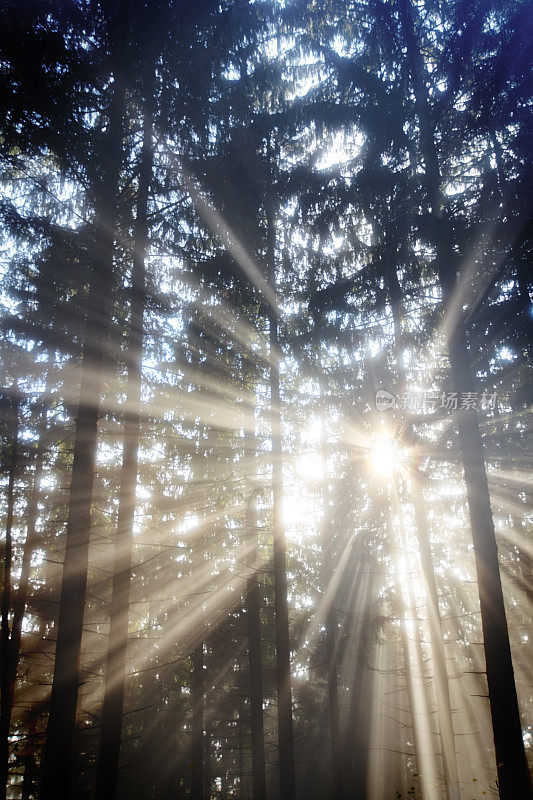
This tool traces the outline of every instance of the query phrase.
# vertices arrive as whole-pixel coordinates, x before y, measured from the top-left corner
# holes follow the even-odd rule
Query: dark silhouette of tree
[[[135,507],[140,429],[140,405],[144,306],[146,290],[145,261],[148,237],[148,205],[153,157],[153,128],[151,96],[153,92],[153,82],[149,77],[144,80],[144,110],[143,139],[137,196],[131,288],[131,301],[129,341],[127,350],[128,370],[124,433],[124,448],[115,550],[115,560],[110,619],[110,628],[102,718],[102,726],[96,787],[96,796],[104,798],[115,798],[117,786],[124,698],[130,585],[132,561],[132,537]]]
[[[122,163],[122,145],[125,89],[119,51],[123,44],[125,19],[123,9],[106,7],[103,12],[114,69],[114,81],[109,102],[109,121],[100,155],[102,171],[98,174],[94,194],[96,222],[92,251],[93,272],[87,302],[80,401],[77,413],[63,576],[57,628],[57,643],[44,758],[41,797],[68,796],[79,682],[79,663],[86,590],[97,431],[103,375],[104,344],[109,323],[109,300],[113,283],[113,266],[116,211]]]
[[[9,614],[11,602],[11,575],[13,555],[12,533],[14,516],[15,482],[17,476],[19,443],[19,412],[21,399],[16,389],[0,397],[5,440],[3,448],[6,457],[8,475],[7,498],[7,508],[5,526],[4,565],[3,588],[1,610],[1,652],[2,656],[1,671],[0,745],[2,749],[1,756],[1,791],[5,798],[9,753],[9,731],[14,689],[13,670],[14,666],[10,638],[10,627]]]
[[[487,673],[501,798],[511,797],[519,790],[525,797],[531,789],[524,750],[501,582],[496,541],[484,460],[482,440],[475,409],[460,414],[458,422],[478,581]],[[454,306],[459,288],[457,277],[457,260],[453,245],[453,234],[442,197],[442,179],[427,93],[424,70],[416,37],[411,4],[402,0],[399,5],[402,30],[407,49],[407,55],[415,97],[415,108],[420,127],[421,150],[425,165],[432,234],[436,249],[436,270],[442,289],[445,310],[448,316],[448,344],[454,389],[461,393],[475,390],[462,314]]]

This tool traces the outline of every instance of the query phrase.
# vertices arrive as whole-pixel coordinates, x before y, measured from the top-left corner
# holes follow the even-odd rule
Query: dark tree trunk
[[[525,755],[502,587],[496,540],[486,473],[481,436],[476,409],[460,412],[459,421],[460,443],[474,548],[489,695],[493,728],[500,797],[504,800],[530,796],[530,779]],[[464,327],[461,319],[448,340],[454,389],[458,392],[472,391],[473,385]]]
[[[205,800],[211,800],[212,774],[212,753],[213,749],[212,744],[212,732],[211,713],[207,713],[204,722],[204,772],[203,776]]]
[[[204,711],[205,707],[204,690],[204,664],[203,641],[193,651],[191,655],[192,669],[192,683],[191,687],[192,703],[192,732],[191,755],[191,800],[204,800],[204,771],[203,767],[204,751]]]
[[[23,761],[24,765],[24,771],[23,780],[21,788],[21,800],[29,800],[34,790],[36,776],[35,757],[35,744],[36,734],[37,714],[36,710],[32,710],[29,723],[28,733],[28,737]]]
[[[75,727],[80,665],[80,654],[86,591],[97,434],[104,359],[104,348],[108,326],[109,305],[113,282],[114,235],[119,178],[121,169],[124,92],[120,81],[116,80],[112,96],[107,137],[103,178],[98,190],[99,197],[92,280],[89,294],[85,332],[82,376],[77,417],[66,536],[66,546],[59,611],[55,664],[45,745],[41,800],[55,800],[68,797]]]
[[[150,95],[147,91],[144,116],[143,141],[137,197],[137,209],[134,233],[134,251],[132,275],[131,312],[128,351],[128,370],[122,466],[117,531],[115,545],[114,571],[110,618],[110,631],[107,657],[101,732],[95,795],[98,800],[114,800],[117,789],[124,700],[132,551],[132,541],[138,468],[138,450],[140,431],[140,405],[145,293],[145,262],[148,234],[148,203],[153,160],[153,127]]]
[[[273,534],[273,556],[275,595],[274,602],[275,616],[276,666],[276,678],[278,701],[278,740],[279,754],[280,800],[295,800],[295,782],[292,702],[289,625],[287,593],[287,577],[286,546],[282,516],[283,487],[279,361],[278,320],[277,309],[269,307],[270,370],[272,462],[272,487],[273,503],[272,512]],[[268,208],[267,235],[267,267],[270,286],[274,292],[276,286],[275,263],[275,226],[273,211]]]
[[[192,669],[191,676],[191,700],[192,708],[190,761],[191,781],[191,800],[204,800],[205,778],[204,760],[205,754],[205,688],[204,647],[208,631],[203,609],[201,606],[198,610],[199,617],[190,633],[192,650],[190,657]],[[209,436],[205,428],[201,428],[198,435],[198,447],[193,462],[193,481],[198,484],[200,501],[197,507],[204,517],[192,543],[192,558],[191,563],[193,580],[205,562],[207,518],[209,511],[207,464]]]
[[[429,631],[433,663],[435,690],[445,786],[448,800],[460,800],[459,776],[457,763],[446,659],[433,562],[429,539],[427,518],[425,512],[418,469],[416,465],[412,475],[413,499],[415,512],[416,528],[421,563],[427,595]]]
[[[247,580],[246,595],[246,601],[248,632],[248,651],[249,687],[252,764],[252,783],[254,800],[266,800],[265,751],[263,717],[263,690],[261,636],[260,608],[261,598],[258,576],[257,541],[257,522],[254,516],[254,509],[252,497],[247,500],[245,525],[247,535],[254,544],[251,550],[250,560],[253,572]]]
[[[14,513],[15,482],[17,469],[18,453],[19,417],[20,398],[12,393],[5,403],[10,431],[10,445],[5,532],[4,563],[4,582],[1,609],[1,660],[0,683],[1,692],[0,707],[0,797],[4,800],[6,794],[9,769],[9,733],[13,695],[11,683],[11,671],[9,617],[11,598],[12,540],[12,532]]]
[[[427,518],[425,513],[418,466],[417,462],[411,474],[413,489],[412,495],[415,512],[416,532],[419,545],[421,563],[426,589],[430,640],[433,663],[435,692],[445,787],[448,800],[460,800],[459,781],[446,661],[434,568],[429,539]],[[400,372],[401,380],[400,389],[405,390],[406,379],[405,370],[400,367],[403,336],[401,325],[402,314],[401,289],[394,260],[389,260],[388,285],[394,322],[396,359]]]
[[[244,715],[244,698],[243,693],[244,687],[241,680],[239,681],[239,697],[238,720],[238,770],[238,776],[239,796],[244,799],[245,793],[244,760],[244,728],[245,724]],[[241,675],[239,671],[239,679],[240,679]]]
[[[336,597],[332,595],[326,609],[325,628],[326,663],[326,677],[328,697],[328,713],[330,733],[331,762],[332,772],[332,800],[343,800],[344,793],[343,786],[343,764],[338,691],[337,655],[337,616]],[[321,443],[322,457],[323,484],[322,500],[324,508],[322,531],[322,552],[323,556],[322,585],[323,596],[327,595],[329,586],[334,576],[334,572],[332,556],[333,538],[331,531],[332,522],[330,514],[328,474],[327,447],[323,430]],[[321,398],[323,405],[323,418],[325,415],[325,391],[323,381],[319,379]]]
[[[26,517],[27,521],[27,533],[24,545],[20,581],[13,603],[13,619],[8,651],[8,686],[5,705],[2,709],[2,734],[5,729],[9,735],[17,674],[20,656],[22,627],[26,606],[30,576],[31,558],[36,546],[37,535],[36,528],[38,513],[38,504],[40,491],[39,487],[43,469],[45,448],[44,441],[46,426],[46,406],[43,402],[40,424],[40,432],[35,461],[35,468]]]
[[[348,617],[351,621],[351,625],[347,626],[351,650],[354,654],[354,667],[351,671],[350,679],[350,702],[347,720],[343,752],[344,758],[345,786],[351,789],[345,791],[350,800],[365,800],[368,793],[369,745],[371,734],[371,728],[374,675],[368,662],[372,639],[372,617],[376,593],[376,579],[369,565],[366,574],[359,574],[357,588],[350,606],[358,612],[350,611]],[[358,566],[354,565],[353,572],[357,571]]]
[[[476,409],[469,409],[459,414],[459,432],[476,566],[487,675],[494,739],[500,798],[507,800],[530,796],[530,781],[524,748],[500,573],[497,548],[480,431]],[[473,390],[474,384],[461,308],[455,309],[457,282],[456,258],[445,217],[435,210],[433,214],[438,278],[442,288],[445,313],[450,315],[448,330],[448,348],[454,388],[459,394]],[[428,99],[424,68],[416,36],[410,0],[399,0],[400,17],[415,95],[416,109],[420,125],[421,139],[432,208],[440,209],[443,204],[440,167]]]
[[[437,784],[436,756],[431,738],[424,734],[423,729],[429,730],[429,720],[424,701],[426,697],[424,679],[422,673],[422,653],[420,645],[418,628],[413,635],[415,640],[411,648],[406,626],[408,619],[413,617],[415,612],[413,607],[407,608],[403,595],[403,587],[396,567],[394,567],[395,590],[401,608],[400,615],[400,634],[408,703],[410,714],[413,737],[415,761],[422,780],[421,787],[423,796],[431,796],[431,791]]]

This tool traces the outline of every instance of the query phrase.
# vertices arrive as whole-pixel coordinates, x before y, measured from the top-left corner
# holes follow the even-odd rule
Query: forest
[[[533,762],[533,378],[533,4],[528,0],[0,0],[0,533],[1,539],[0,800],[530,800]]]

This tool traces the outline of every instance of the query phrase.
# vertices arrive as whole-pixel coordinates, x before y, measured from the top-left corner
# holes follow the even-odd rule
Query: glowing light
[[[323,477],[324,467],[323,460],[320,454],[314,453],[307,453],[299,458],[297,464],[297,473],[300,478],[307,482],[320,481]]]
[[[401,466],[403,458],[403,453],[391,437],[385,434],[382,434],[373,440],[369,449],[369,460],[370,466],[375,476],[379,478],[388,478],[398,471]]]
[[[309,502],[306,497],[299,493],[284,496],[282,505],[283,513],[283,521],[289,535],[296,528],[302,525],[302,521],[307,520],[309,515]]]

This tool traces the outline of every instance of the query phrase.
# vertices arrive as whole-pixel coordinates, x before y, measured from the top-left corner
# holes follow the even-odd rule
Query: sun
[[[370,442],[368,458],[370,467],[374,475],[378,478],[382,478],[386,479],[391,477],[400,469],[403,459],[403,453],[394,440],[390,436],[385,433],[381,433]]]

